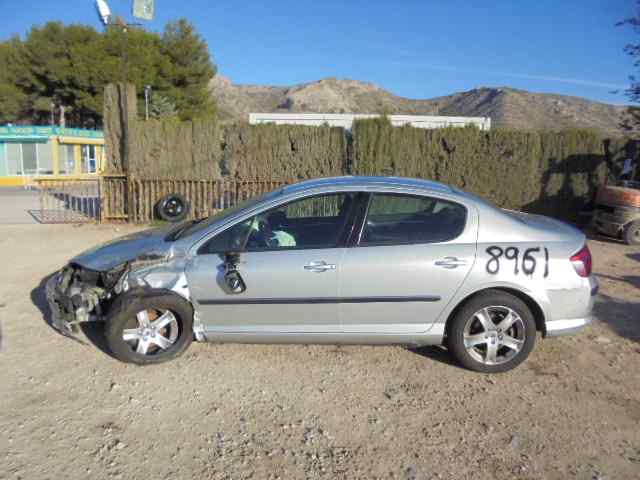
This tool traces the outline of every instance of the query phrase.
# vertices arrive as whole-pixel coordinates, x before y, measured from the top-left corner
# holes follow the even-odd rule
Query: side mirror
[[[237,270],[237,266],[240,261],[240,252],[228,252],[224,254],[224,264],[225,266],[224,281],[231,293],[238,294],[246,291],[246,285],[240,274]]]

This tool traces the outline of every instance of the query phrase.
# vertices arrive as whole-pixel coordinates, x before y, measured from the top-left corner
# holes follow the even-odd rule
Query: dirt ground
[[[607,240],[590,240],[596,271],[602,285],[596,309],[597,320],[579,336],[541,340],[527,362],[511,373],[493,376],[471,373],[451,364],[444,350],[437,348],[412,350],[396,347],[273,346],[193,344],[184,356],[171,363],[146,368],[119,363],[103,351],[98,329],[91,329],[78,343],[56,334],[46,323],[42,281],[73,255],[101,241],[126,233],[132,228],[88,226],[0,225],[0,318],[3,336],[0,362],[0,479],[120,478],[125,479],[296,479],[300,478],[497,479],[640,479],[640,250]]]

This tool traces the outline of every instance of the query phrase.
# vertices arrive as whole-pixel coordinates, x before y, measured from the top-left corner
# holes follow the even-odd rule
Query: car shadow
[[[451,366],[463,369],[458,363],[457,364],[451,355],[444,346],[435,345],[433,346],[429,346],[417,347],[409,348],[408,350],[416,354],[424,357],[430,360],[436,361]]]
[[[615,276],[604,274],[596,274],[596,277],[610,280],[618,282],[623,282],[627,283],[632,286],[640,289],[640,276],[630,275]]]
[[[629,253],[625,255],[628,257],[626,258],[640,262],[640,253]]]
[[[52,321],[52,314],[46,298],[45,288],[48,281],[55,273],[51,273],[43,278],[36,287],[31,290],[30,297],[32,302],[38,309],[42,315],[42,319],[50,328],[55,333],[83,345],[88,345],[86,342],[74,335],[66,335],[54,328]],[[109,349],[104,336],[104,327],[102,323],[98,322],[90,322],[79,325],[79,328],[82,332],[87,340],[101,351],[111,357],[113,356]]]
[[[588,240],[592,240],[621,245],[626,245],[624,241],[620,238],[603,234],[594,230],[594,229],[590,227],[586,227],[581,230],[584,232]]]
[[[594,307],[594,314],[598,320],[608,325],[614,332],[620,336],[636,342],[640,342],[640,319],[637,314],[640,310],[640,302],[623,299],[600,293],[596,299]],[[635,276],[633,277],[623,277],[624,280],[640,288],[640,277]],[[616,280],[621,280],[621,279],[610,277]]]

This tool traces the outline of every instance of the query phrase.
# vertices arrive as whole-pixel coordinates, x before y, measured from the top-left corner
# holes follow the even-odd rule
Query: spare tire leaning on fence
[[[170,222],[178,222],[184,220],[189,213],[190,205],[184,196],[177,193],[172,193],[161,198],[155,205],[155,211],[158,218]]]

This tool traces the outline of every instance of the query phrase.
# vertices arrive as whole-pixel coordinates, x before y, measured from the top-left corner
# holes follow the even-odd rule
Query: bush
[[[408,126],[394,127],[384,118],[356,120],[353,131],[353,144],[352,171],[357,174],[370,175],[395,175],[436,180],[480,195],[503,207],[553,215],[576,221],[580,211],[593,197],[598,186],[603,183],[622,144],[621,140],[608,142],[597,132],[585,130],[543,131],[522,131],[499,129],[484,132],[474,127],[433,129],[429,130]]]

